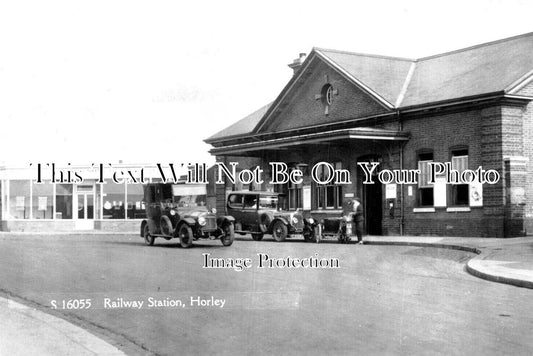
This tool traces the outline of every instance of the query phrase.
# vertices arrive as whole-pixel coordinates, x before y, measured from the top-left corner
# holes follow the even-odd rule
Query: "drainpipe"
[[[403,236],[404,222],[404,206],[405,208],[404,199],[404,184],[400,184],[400,196],[401,200],[400,211],[400,223],[399,228],[400,232],[400,236]],[[403,141],[399,141],[400,147],[399,157],[400,165],[400,170],[404,170],[403,164],[403,160],[404,148],[405,142]],[[396,112],[399,123],[399,128],[401,132],[403,129],[403,124],[400,116],[400,112],[398,109]]]

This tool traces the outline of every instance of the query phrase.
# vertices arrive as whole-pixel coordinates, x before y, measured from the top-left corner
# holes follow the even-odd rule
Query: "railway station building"
[[[521,236],[533,232],[533,54],[533,32],[518,36],[418,59],[393,57],[315,48],[307,55],[302,54],[289,65],[295,73],[274,101],[205,140],[212,146],[211,152],[219,163],[239,162],[238,169],[250,169],[259,166],[268,171],[270,162],[285,162],[290,169],[300,169],[304,175],[302,183],[271,184],[266,180],[261,184],[234,184],[216,185],[217,209],[224,211],[227,191],[244,189],[276,191],[283,194],[285,208],[291,210],[302,209],[306,215],[318,218],[340,216],[343,202],[356,196],[361,198],[365,213],[365,229],[368,234],[502,237]],[[438,173],[433,180],[429,178],[430,167],[437,163],[449,163],[449,167],[460,174],[470,169],[497,172],[499,180],[488,183],[447,181],[445,173]],[[377,176],[383,170],[419,170],[417,183],[395,181],[364,184],[365,174],[361,162],[376,163],[378,168],[371,173]],[[350,182],[343,184],[328,183],[320,184],[311,178],[312,169],[320,162],[326,162],[336,170],[347,170],[351,177]],[[319,174],[326,174],[327,167],[323,165]]]

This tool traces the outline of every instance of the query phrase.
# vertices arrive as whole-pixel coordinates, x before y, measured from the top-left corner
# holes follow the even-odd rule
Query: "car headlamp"
[[[170,210],[170,215],[174,216],[175,214],[176,216],[176,211],[173,209]]]
[[[309,224],[314,224],[314,219],[313,218],[309,218],[308,220]]]
[[[204,226],[205,226],[207,222],[204,216],[200,216],[198,219],[198,221],[199,225]]]
[[[293,224],[297,224],[298,222],[298,218],[294,216],[292,218],[292,222]]]
[[[217,209],[216,208],[212,208],[211,211],[214,215],[215,214],[217,213]]]

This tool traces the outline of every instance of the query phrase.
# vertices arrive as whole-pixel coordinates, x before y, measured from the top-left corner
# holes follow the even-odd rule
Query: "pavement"
[[[0,299],[0,355],[25,355],[29,354],[44,355],[125,355],[119,349],[87,331],[61,318],[44,312],[34,307],[25,305],[8,296]],[[467,272],[477,277],[494,282],[509,284],[514,286],[533,289],[533,237],[510,238],[506,239],[487,238],[398,236],[365,236],[364,245],[388,245],[430,247],[461,250],[476,254],[466,264],[465,268]],[[358,249],[365,246],[353,246]]]
[[[364,239],[366,244],[383,245],[394,245],[423,246],[461,250],[476,253],[474,257],[467,262],[465,268],[467,272],[477,277],[494,282],[508,284],[520,287],[533,289],[533,237],[507,238],[476,238],[454,237],[431,237],[369,236]]]

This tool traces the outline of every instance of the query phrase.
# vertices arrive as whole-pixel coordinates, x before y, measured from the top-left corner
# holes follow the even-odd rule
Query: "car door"
[[[235,219],[235,223],[239,223],[243,226],[241,230],[246,230],[246,225],[244,222],[243,204],[243,194],[229,194],[227,202],[227,209],[228,215],[231,215]]]
[[[249,231],[258,231],[258,198],[259,198],[257,194],[246,194],[243,198],[243,226],[245,225]]]

